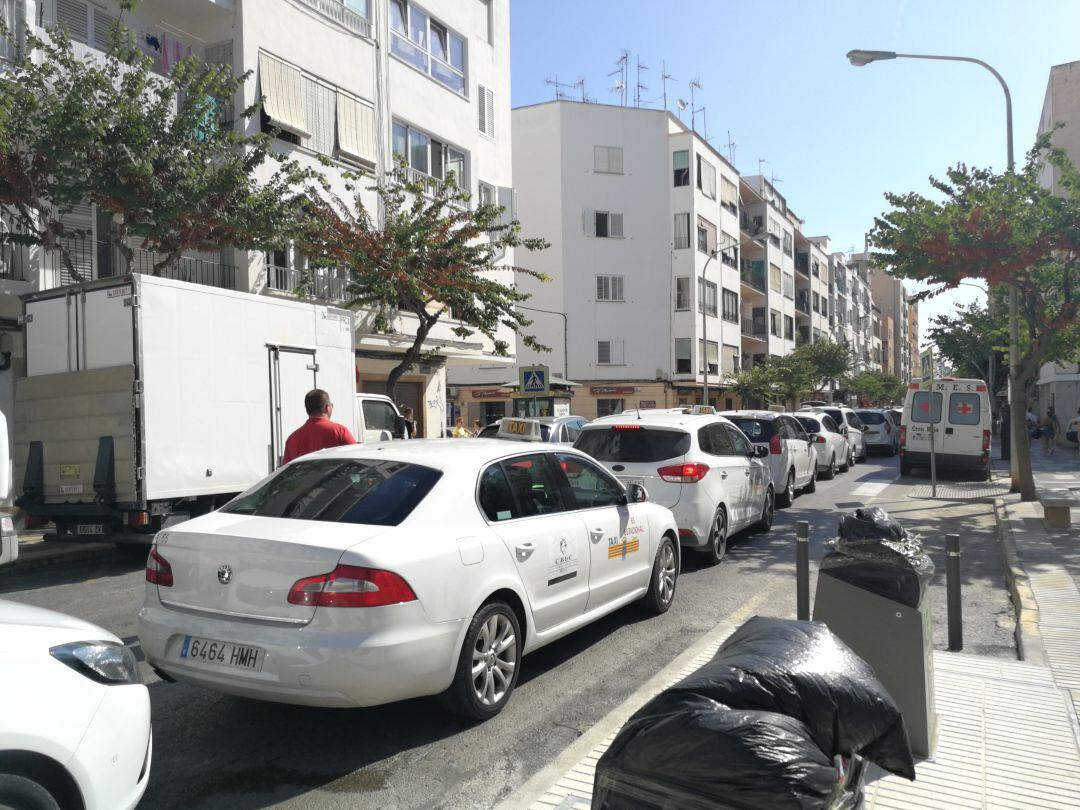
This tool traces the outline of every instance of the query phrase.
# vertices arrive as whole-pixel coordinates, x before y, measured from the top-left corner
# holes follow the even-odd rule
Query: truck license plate
[[[78,535],[105,535],[105,527],[101,524],[81,524],[77,526],[76,531]]]
[[[211,640],[198,637],[186,636],[180,652],[180,659],[199,661],[212,664],[227,666],[258,672],[262,670],[264,654],[261,649],[249,646]]]

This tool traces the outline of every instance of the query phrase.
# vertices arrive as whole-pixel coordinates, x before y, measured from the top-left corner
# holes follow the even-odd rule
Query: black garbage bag
[[[870,666],[821,623],[761,617],[754,617],[737,629],[720,648],[715,657],[696,672],[671,687],[671,691],[696,694],[736,708],[781,713],[803,722],[817,746],[827,756],[859,754],[889,771],[913,780],[915,776],[913,759],[901,712]]]
[[[838,527],[838,538],[853,540],[903,540],[907,535],[906,530],[898,521],[892,518],[882,509],[878,507],[865,508],[863,507],[841,516]]]
[[[917,535],[908,534],[902,526],[879,508],[857,510],[842,517],[839,523],[839,538],[830,542],[831,549],[823,557],[819,566],[819,575],[829,576],[914,609],[920,606],[936,568]]]
[[[773,810],[826,808],[837,785],[837,770],[813,742],[804,724],[783,714],[730,708],[704,696],[683,691],[664,691],[631,716],[599,761],[595,772],[592,810]]]

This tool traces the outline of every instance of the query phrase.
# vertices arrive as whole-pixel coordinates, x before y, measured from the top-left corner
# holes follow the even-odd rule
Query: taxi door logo
[[[547,570],[547,583],[549,587],[577,577],[579,565],[576,544],[563,537],[556,542],[551,542],[551,562]]]

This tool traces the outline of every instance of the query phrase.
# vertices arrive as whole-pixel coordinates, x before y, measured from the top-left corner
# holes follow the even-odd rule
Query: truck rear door
[[[271,470],[280,466],[285,443],[289,435],[305,423],[308,417],[304,407],[304,398],[307,392],[318,387],[318,367],[315,350],[275,346],[268,347],[270,367],[270,399],[272,434],[272,459]]]

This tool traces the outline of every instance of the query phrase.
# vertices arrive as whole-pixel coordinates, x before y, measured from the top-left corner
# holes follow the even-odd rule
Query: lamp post
[[[903,54],[889,51],[867,50],[856,49],[848,52],[846,56],[852,65],[861,67],[873,62],[900,58],[966,62],[978,65],[986,69],[997,79],[1004,93],[1006,108],[1007,169],[1011,173],[1014,167],[1013,129],[1011,96],[1008,86],[999,72],[986,62],[970,57],[922,54]],[[1022,402],[1023,392],[1016,390],[1015,382],[1018,377],[1019,349],[1018,293],[1015,285],[1010,283],[1008,287],[1009,319],[1009,402],[1014,415],[1010,425],[1012,445],[1017,448],[1017,439],[1015,414],[1027,412]],[[1012,453],[1010,459],[1010,471],[1013,491],[1019,491],[1019,476],[1018,453]]]

